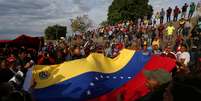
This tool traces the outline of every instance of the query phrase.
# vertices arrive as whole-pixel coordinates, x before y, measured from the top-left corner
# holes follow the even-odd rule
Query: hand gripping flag
[[[169,72],[175,65],[175,61],[167,58],[156,56],[143,55],[141,52],[137,52],[125,49],[123,49],[117,57],[113,59],[108,58],[101,54],[94,53],[90,54],[87,58],[77,60],[63,63],[58,65],[48,65],[46,66],[38,65],[34,68],[33,73],[33,77],[36,81],[36,86],[33,92],[33,94],[37,101],[83,101],[90,100],[94,101],[98,100],[109,101],[107,100],[115,101],[118,94],[122,94],[125,96],[125,100],[129,101],[140,97],[148,93],[148,89],[145,87],[145,83],[146,79],[143,74],[144,69],[150,70],[158,68],[163,68]]]

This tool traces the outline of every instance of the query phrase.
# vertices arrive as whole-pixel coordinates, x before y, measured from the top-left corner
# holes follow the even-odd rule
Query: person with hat
[[[183,18],[182,17],[179,21],[179,25],[182,26],[184,26],[185,22],[185,19]]]
[[[1,82],[0,83],[6,82],[10,82],[8,83],[11,84],[14,88],[14,89],[18,90],[21,89],[22,84],[24,79],[23,76],[24,78],[24,73],[20,71],[20,68],[18,68],[16,62],[16,57],[15,59],[14,55],[11,54],[10,57],[9,57],[5,60],[1,62],[0,77]]]
[[[161,53],[161,52],[158,45],[157,44],[153,44],[152,47],[152,53],[155,55],[160,55]]]
[[[179,21],[179,26],[176,33],[177,33],[177,36],[182,35],[183,35],[184,31],[184,27],[186,20],[183,18],[182,17]]]
[[[155,37],[152,43],[152,54],[159,55],[161,54],[161,50],[159,49],[160,45],[158,44],[160,44],[160,40],[156,37]]]
[[[9,67],[11,71],[15,73],[16,72],[21,69],[19,68],[21,67],[17,67],[18,65],[17,64],[17,60],[13,54],[11,54],[10,57],[9,57],[5,60],[7,60],[7,66]]]
[[[10,59],[4,59],[0,61],[0,83],[7,82],[12,78],[15,74],[12,69],[8,67],[8,64],[11,64],[13,62],[13,58],[12,60]]]

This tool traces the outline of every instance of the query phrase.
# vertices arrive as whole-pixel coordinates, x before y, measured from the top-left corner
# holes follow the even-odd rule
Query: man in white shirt
[[[186,45],[182,45],[181,48],[181,53],[178,58],[178,62],[183,66],[181,67],[187,67],[187,66],[190,61],[190,55],[188,51],[187,53],[187,46]]]

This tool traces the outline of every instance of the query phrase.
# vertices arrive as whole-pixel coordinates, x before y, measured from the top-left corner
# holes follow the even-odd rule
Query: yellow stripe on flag
[[[108,58],[101,54],[95,53],[90,54],[87,58],[77,60],[73,61],[65,62],[61,64],[57,65],[46,65],[48,66],[41,65],[37,65],[34,69],[33,76],[37,83],[36,87],[34,88],[42,88],[47,87],[52,85],[57,84],[64,81],[80,75],[88,72],[92,72],[109,73],[114,73],[124,68],[124,67],[131,59],[135,53],[135,52],[131,50],[123,49],[117,57],[113,59]]]

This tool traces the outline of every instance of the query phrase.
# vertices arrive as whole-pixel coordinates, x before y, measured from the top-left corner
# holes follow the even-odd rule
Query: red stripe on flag
[[[118,95],[123,94],[124,98],[124,101],[134,101],[139,98],[145,95],[149,92],[149,90],[145,85],[145,84],[147,80],[144,75],[143,72],[145,70],[153,70],[157,69],[162,68],[167,71],[170,72],[176,65],[176,64],[175,60],[166,57],[156,56],[152,56],[150,60],[145,66],[143,70],[132,79],[126,83],[126,84],[119,88],[113,91],[101,96],[94,99],[89,100],[92,101],[117,101],[117,96],[120,96]],[[135,67],[134,65],[133,67]]]

